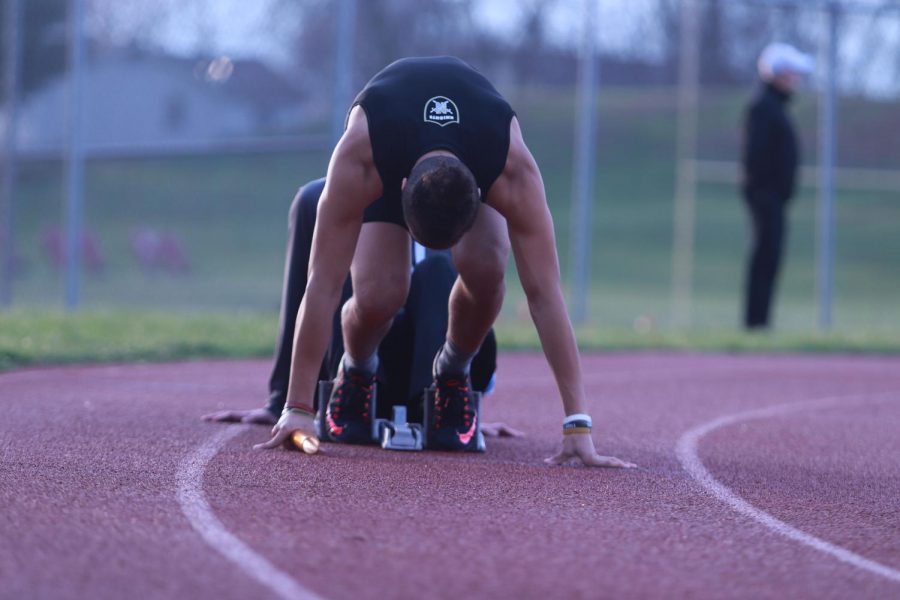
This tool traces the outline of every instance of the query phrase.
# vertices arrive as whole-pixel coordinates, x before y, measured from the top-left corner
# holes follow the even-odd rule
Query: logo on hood
[[[437,96],[428,100],[425,105],[424,112],[424,121],[436,124],[442,127],[454,123],[459,124],[459,112],[454,102],[448,98],[441,96]]]

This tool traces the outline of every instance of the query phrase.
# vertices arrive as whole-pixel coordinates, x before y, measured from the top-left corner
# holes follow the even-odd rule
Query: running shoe
[[[437,449],[462,451],[474,449],[477,445],[477,428],[478,414],[469,376],[447,376],[435,375],[434,386],[434,404],[430,412],[428,435],[428,446]]]
[[[372,412],[375,376],[360,370],[340,366],[326,410],[326,424],[328,433],[331,439],[336,442],[355,444],[365,444],[372,443]]]

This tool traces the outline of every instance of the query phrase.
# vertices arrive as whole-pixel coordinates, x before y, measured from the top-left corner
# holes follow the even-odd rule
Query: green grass
[[[733,329],[694,329],[690,330],[628,329],[609,329],[587,326],[576,329],[580,348],[585,351],[683,351],[773,353],[793,352],[816,353],[864,353],[895,354],[900,353],[900,338],[894,333],[855,333],[839,332],[829,333],[779,332],[749,333]],[[497,335],[503,349],[510,350],[538,350],[540,346],[533,329],[502,321],[497,325]]]
[[[273,313],[236,313],[228,312],[186,313],[127,311],[82,312],[71,314],[40,310],[16,310],[0,313],[0,371],[30,366],[63,364],[147,361],[170,361],[218,357],[272,357],[277,332],[277,315]],[[654,350],[680,351],[900,353],[900,336],[883,333],[841,333],[823,334],[788,332],[748,334],[733,330],[660,331],[647,321],[642,330],[588,326],[578,330],[579,345],[587,351]],[[532,324],[503,318],[497,325],[498,339],[503,350],[537,350],[540,345]]]
[[[38,310],[16,310],[0,313],[0,370],[31,365],[136,361],[170,361],[204,357],[247,357],[272,355],[277,332],[277,315],[265,313],[173,313],[120,311],[88,312],[72,314]]]
[[[82,291],[83,306],[93,314],[115,311],[270,314],[278,310],[288,207],[298,185],[323,173],[329,155],[318,152],[92,161],[87,169],[86,226],[98,239],[108,263],[102,273],[85,274]],[[598,149],[592,228],[590,325],[606,331],[630,330],[636,318],[651,319],[661,331],[671,330],[670,303],[676,97],[672,89],[604,88],[598,99]],[[834,317],[837,335],[900,335],[900,279],[897,275],[900,264],[900,193],[867,193],[838,190]],[[705,331],[734,331],[740,320],[741,291],[748,232],[747,216],[734,186],[706,183],[698,186],[693,311],[693,325]],[[568,280],[574,97],[569,89],[509,91],[522,123],[524,134],[541,167],[556,228],[564,281]],[[42,232],[60,223],[63,169],[56,162],[23,167],[17,213],[17,239],[24,267],[14,289],[15,308],[59,309],[63,295],[59,274],[48,264],[41,247]],[[808,188],[793,203],[786,261],[778,295],[776,325],[784,334],[802,336],[815,327],[815,196]],[[900,127],[900,112],[895,104],[842,100],[839,162],[844,165],[890,167],[900,164],[900,142],[873,134],[864,141],[851,131],[890,131]],[[739,124],[748,89],[707,89],[701,100],[699,157],[734,160],[739,149]],[[180,235],[191,262],[191,272],[181,275],[142,273],[129,249],[129,236],[136,227],[153,227]],[[815,156],[815,106],[808,94],[795,106],[806,156]],[[516,324],[524,300],[511,265],[509,293],[502,317]]]
[[[85,273],[82,288],[83,305],[90,308],[188,309],[277,310],[284,253],[288,207],[299,185],[324,173],[327,157],[316,153],[237,156],[186,157],[152,160],[95,161],[88,166],[85,226],[99,242],[107,263],[102,273]],[[24,272],[16,282],[15,297],[19,305],[59,307],[63,291],[58,273],[52,268],[43,251],[42,240],[46,231],[59,225],[62,170],[53,163],[30,166],[24,170],[17,231],[19,251],[24,262]],[[142,273],[130,249],[129,238],[136,229],[147,227],[173,233],[181,239],[190,263],[190,272],[180,275]]]
[[[99,242],[108,263],[102,272],[84,275],[81,312],[63,315],[61,277],[49,264],[42,250],[43,232],[59,224],[62,212],[62,165],[52,162],[23,165],[16,212],[16,236],[23,267],[15,286],[13,310],[0,313],[0,370],[30,365],[104,361],[175,360],[202,357],[271,356],[276,334],[288,206],[299,184],[324,174],[328,152],[313,152],[91,161],[87,168],[86,225]],[[694,330],[677,330],[670,319],[672,223],[675,174],[676,94],[670,89],[604,88],[598,98],[598,142],[592,228],[590,319],[578,332],[583,348],[600,350],[645,349],[720,351],[900,352],[900,234],[900,193],[869,193],[838,190],[833,334],[815,334],[815,195],[805,188],[792,205],[787,255],[779,290],[774,334],[746,335],[739,330],[742,280],[748,233],[747,217],[734,185],[701,184],[697,190],[693,312]],[[575,101],[570,89],[508,90],[522,124],[525,138],[540,163],[556,228],[564,281],[568,281],[571,177]],[[894,168],[900,163],[900,138],[881,135],[900,128],[899,105],[843,98],[840,106],[839,161],[842,165]],[[701,99],[698,157],[734,161],[738,154],[741,116],[748,89],[706,89]],[[128,237],[139,226],[173,232],[182,239],[191,263],[189,274],[143,273],[131,253]],[[539,347],[514,270],[511,265],[507,298],[498,326],[500,344],[507,349]],[[806,156],[814,157],[816,106],[809,94],[794,106]]]

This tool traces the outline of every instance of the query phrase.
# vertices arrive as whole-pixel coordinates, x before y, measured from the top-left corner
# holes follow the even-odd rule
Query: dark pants
[[[748,262],[746,278],[744,324],[749,329],[768,327],[770,323],[772,301],[775,291],[782,258],[787,226],[786,215],[787,201],[767,193],[757,192],[744,196],[752,219],[753,231],[753,243]]]
[[[391,406],[396,403],[407,403],[409,421],[422,421],[421,393],[432,382],[432,361],[445,339],[448,322],[448,299],[457,274],[447,252],[428,252],[426,258],[413,268],[408,298],[379,347],[379,390],[378,417],[390,417]],[[307,283],[307,274],[318,201],[326,180],[320,179],[304,185],[295,196],[289,212],[289,229],[279,327],[274,366],[269,383],[270,397],[266,408],[279,415],[284,405],[289,379],[294,328],[297,314]],[[352,285],[348,275],[339,306],[334,316],[331,344],[320,368],[319,379],[333,379],[344,351],[340,318],[340,308],[352,294]],[[496,364],[496,341],[492,330],[472,362],[472,383],[475,390],[484,391],[492,378]],[[316,404],[314,390],[310,390],[312,404]]]

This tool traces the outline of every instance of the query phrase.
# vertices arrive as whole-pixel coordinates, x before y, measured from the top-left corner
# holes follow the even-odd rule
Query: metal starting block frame
[[[385,449],[403,451],[421,451],[424,447],[424,430],[422,425],[417,423],[411,424],[407,422],[407,407],[402,405],[393,405],[393,420],[381,419],[376,419],[375,424],[379,432],[380,446]]]
[[[432,386],[424,390],[423,397],[424,404],[423,408],[424,424],[407,422],[407,408],[403,405],[394,405],[392,419],[372,419],[371,442],[380,444],[383,449],[402,451],[420,451],[428,447],[428,430],[431,420],[431,409],[434,404],[435,388]],[[320,440],[333,442],[326,424],[327,407],[334,385],[332,380],[320,380],[318,384],[318,404],[315,420],[315,431]],[[473,400],[477,416],[475,436],[466,451],[482,453],[486,451],[485,439],[481,429],[480,405],[482,396],[481,392],[473,392]],[[377,415],[377,382],[373,387],[372,397],[370,401],[370,414]]]

